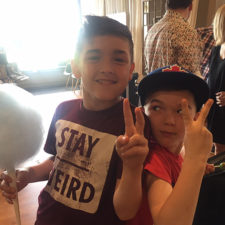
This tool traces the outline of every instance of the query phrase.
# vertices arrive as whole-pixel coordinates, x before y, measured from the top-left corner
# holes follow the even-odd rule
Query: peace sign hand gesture
[[[133,116],[132,115],[129,102],[128,99],[124,99],[123,105],[123,109],[125,125],[125,134],[118,137],[116,143],[116,147],[117,151],[123,162],[123,167],[125,167],[131,169],[139,168],[143,168],[143,164],[146,157],[149,151],[147,139],[144,136],[144,130],[145,122],[144,118],[143,113],[140,108],[136,108],[135,111],[136,119],[136,123],[134,124]]]
[[[206,161],[212,148],[213,141],[212,140],[212,135],[210,131],[205,127],[205,122],[210,109],[213,103],[213,99],[208,99],[208,100],[202,108],[198,117],[196,120],[193,120],[191,116],[188,108],[188,104],[186,99],[183,99],[181,104],[182,106],[182,116],[184,121],[185,129],[184,145],[185,147],[185,157],[187,157],[191,159],[201,160]]]

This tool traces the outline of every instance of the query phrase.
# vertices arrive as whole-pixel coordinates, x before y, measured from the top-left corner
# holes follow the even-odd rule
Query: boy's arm
[[[141,202],[142,198],[142,180],[143,164],[149,150],[147,141],[144,136],[144,127],[145,123],[143,115],[141,109],[137,108],[135,109],[136,119],[136,124],[134,125],[132,113],[131,114],[129,103],[126,98],[124,101],[124,109],[125,131],[125,136],[119,136],[116,143],[116,147],[117,151],[123,162],[123,169],[121,179],[117,181],[117,183],[113,199],[114,207],[118,217],[122,220],[127,220],[133,218],[136,214]]]
[[[29,183],[41,181],[46,180],[48,180],[49,176],[50,173],[53,167],[54,157],[55,156],[50,157],[50,158],[35,166],[30,167],[28,168],[29,172],[30,180],[29,178]]]
[[[139,208],[141,202],[142,196],[142,178],[141,180],[143,168],[139,169],[141,170],[136,170],[134,174],[128,173],[124,171],[123,172],[121,179],[117,180],[116,188],[113,201],[115,210],[118,217],[122,220],[128,220],[133,218],[136,214]]]
[[[191,225],[193,221],[203,175],[204,175],[207,159],[212,146],[212,134],[208,131],[204,125],[205,120],[212,104],[211,100],[206,103],[201,112],[196,122],[192,120],[188,112],[187,101],[182,101],[182,109],[185,126],[185,138],[184,142],[185,148],[185,156],[181,172],[174,188],[168,183],[152,175],[148,175],[146,180],[148,191],[148,200],[153,220],[155,225]]]
[[[205,171],[205,163],[202,163],[197,160],[185,160],[184,158],[183,166],[180,174],[176,184],[175,184],[174,188],[167,182],[155,177],[156,176],[148,174],[147,180],[148,192],[148,199],[153,220],[155,225],[167,224],[168,225],[191,225],[193,220],[202,179]]]

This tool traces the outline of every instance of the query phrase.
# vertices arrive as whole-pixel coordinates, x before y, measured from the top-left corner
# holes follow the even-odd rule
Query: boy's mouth
[[[95,81],[98,83],[104,85],[109,85],[114,84],[117,82],[115,80],[105,79],[99,79]]]
[[[160,132],[163,136],[170,137],[176,135],[176,133],[175,132],[161,131]]]

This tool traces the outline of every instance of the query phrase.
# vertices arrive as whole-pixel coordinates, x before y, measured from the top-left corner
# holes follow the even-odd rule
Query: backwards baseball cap
[[[140,97],[142,107],[146,104],[147,97],[157,91],[164,90],[187,90],[191,92],[194,96],[196,104],[197,111],[199,111],[204,103],[206,102],[209,97],[209,88],[207,84],[203,79],[181,67],[177,65],[173,65],[171,66],[167,66],[153,71],[143,78],[140,83],[138,87],[138,93]]]

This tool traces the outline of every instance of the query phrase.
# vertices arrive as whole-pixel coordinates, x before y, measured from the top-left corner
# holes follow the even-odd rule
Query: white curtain
[[[134,56],[135,68],[135,72],[138,72],[139,76],[138,80],[141,80],[143,75],[142,76],[143,52],[143,12],[142,5],[143,7],[142,1],[138,0],[129,0],[129,12],[130,18],[129,23],[129,27],[131,31],[133,37],[134,45]]]
[[[193,7],[191,13],[191,14],[188,21],[189,21],[190,25],[195,28],[196,24],[197,16],[199,1],[200,0],[193,0],[193,1],[192,5],[193,3]]]
[[[105,14],[105,0],[80,0],[80,3],[82,15],[95,15],[104,16]]]
[[[127,0],[105,0],[105,3],[106,15],[109,14],[124,12],[126,12],[126,10],[128,2]]]

